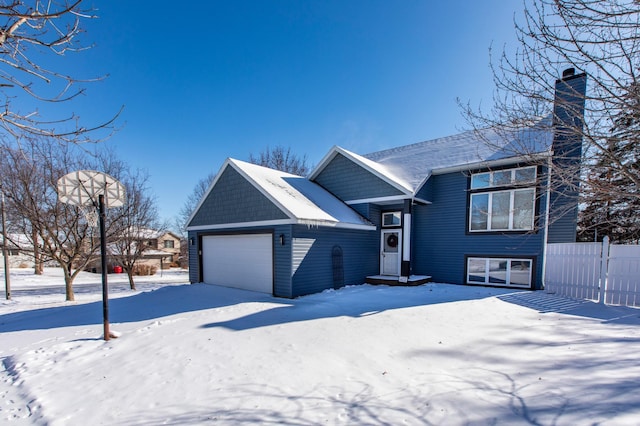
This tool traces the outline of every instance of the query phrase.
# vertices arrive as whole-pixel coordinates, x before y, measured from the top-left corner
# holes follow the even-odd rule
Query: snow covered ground
[[[138,278],[139,291],[128,291],[125,275],[109,275],[111,327],[123,335],[106,343],[102,338],[102,307],[99,275],[82,273],[76,284],[77,302],[65,303],[61,272],[53,268],[37,278],[28,270],[12,271],[13,301],[0,301],[0,424],[100,425],[225,424],[456,425],[460,424],[607,425],[640,424],[640,310],[570,300],[542,293],[435,284],[409,288],[361,285],[292,300],[204,284],[188,285],[186,272],[165,271],[162,276]]]

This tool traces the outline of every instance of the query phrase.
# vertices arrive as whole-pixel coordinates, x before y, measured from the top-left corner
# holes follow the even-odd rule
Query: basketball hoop
[[[104,340],[108,340],[112,337],[118,337],[109,331],[108,308],[107,263],[105,222],[106,208],[123,206],[125,202],[125,188],[121,183],[112,177],[102,172],[87,170],[83,170],[70,173],[60,178],[57,183],[58,198],[60,202],[77,206],[84,215],[88,226],[96,226],[99,222],[101,245],[101,256],[103,305]]]
[[[98,226],[99,216],[97,209],[93,206],[78,206],[78,209],[82,212],[86,222],[87,226],[94,228]]]

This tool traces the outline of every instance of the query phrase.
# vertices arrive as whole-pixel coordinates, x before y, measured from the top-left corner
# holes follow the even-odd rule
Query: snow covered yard
[[[165,271],[164,276],[140,277],[137,292],[126,290],[126,276],[110,276],[110,317],[113,328],[123,335],[106,343],[101,339],[102,311],[99,275],[81,274],[76,289],[78,302],[65,303],[61,275],[55,270],[47,270],[45,277],[35,277],[28,270],[12,274],[13,301],[0,301],[0,423],[17,425],[32,424],[72,425],[241,424],[421,424],[528,424],[543,425],[610,424],[640,424],[640,310],[575,301],[541,293],[435,284],[408,288],[362,285],[291,300],[244,291],[201,284],[188,286],[186,272]]]

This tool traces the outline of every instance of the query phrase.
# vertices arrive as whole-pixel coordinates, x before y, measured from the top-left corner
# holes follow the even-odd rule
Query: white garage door
[[[206,236],[202,237],[202,251],[203,281],[207,283],[273,294],[273,269],[272,234],[249,234],[242,235]]]

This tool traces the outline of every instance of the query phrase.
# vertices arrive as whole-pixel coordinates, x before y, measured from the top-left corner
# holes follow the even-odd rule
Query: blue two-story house
[[[335,146],[329,151],[307,178],[231,159],[226,160],[189,220],[190,281],[216,284],[263,292],[289,298],[344,286],[364,283],[417,284],[430,280],[447,283],[541,289],[546,244],[552,242],[574,242],[576,237],[577,186],[556,181],[553,171],[556,162],[579,164],[582,141],[576,129],[582,126],[587,75],[567,70],[556,83],[556,97],[553,116],[512,131],[501,129],[485,129],[362,155]]]

